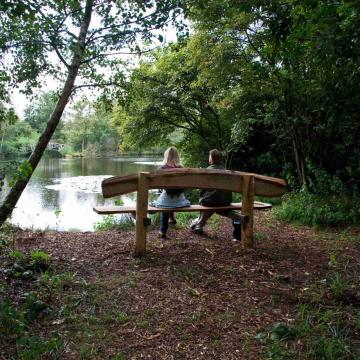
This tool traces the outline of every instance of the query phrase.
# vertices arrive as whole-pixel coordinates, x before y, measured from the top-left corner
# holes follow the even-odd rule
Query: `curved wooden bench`
[[[159,212],[169,211],[169,209],[159,209],[148,206],[148,189],[155,189],[178,188],[192,188],[209,190],[216,189],[227,190],[242,193],[242,204],[232,204],[231,209],[241,209],[243,217],[242,226],[242,237],[245,247],[249,248],[253,247],[253,211],[256,206],[254,199],[255,195],[267,197],[277,197],[283,195],[286,191],[287,186],[285,181],[281,179],[250,173],[226,170],[220,170],[184,168],[172,169],[160,170],[152,172],[142,172],[125,176],[117,176],[106,179],[102,182],[102,192],[104,197],[107,198],[137,191],[137,198],[136,207],[123,207],[123,212],[120,207],[95,207],[93,210],[100,214],[111,213],[132,212],[136,211],[136,233],[135,256],[140,256],[146,251],[146,220],[148,211]],[[197,211],[206,209],[213,210],[223,210],[218,207],[202,207],[199,205],[193,205],[186,210],[186,208],[171,209],[171,211]],[[269,203],[262,206],[269,207]]]

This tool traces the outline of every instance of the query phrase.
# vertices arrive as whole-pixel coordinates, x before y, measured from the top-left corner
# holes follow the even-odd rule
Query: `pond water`
[[[96,213],[91,209],[96,205],[114,205],[114,198],[104,200],[101,194],[101,183],[106,177],[135,173],[139,171],[150,171],[158,168],[161,159],[157,158],[122,157],[120,158],[99,158],[91,159],[87,158],[65,159],[43,159],[39,164],[26,188],[20,198],[11,218],[11,223],[22,228],[43,229],[66,231],[93,231],[95,224],[104,218]],[[133,193],[121,197],[125,205],[133,204],[137,194]]]

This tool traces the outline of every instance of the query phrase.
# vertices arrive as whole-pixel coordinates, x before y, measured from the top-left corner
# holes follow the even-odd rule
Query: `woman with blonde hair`
[[[183,189],[163,189],[159,197],[155,202],[155,206],[159,208],[175,208],[189,206],[190,202],[186,198],[184,194]],[[164,153],[164,159],[162,165],[160,169],[167,171],[178,168],[182,168],[179,155],[177,149],[171,145]],[[160,214],[160,229],[159,236],[166,239],[166,235],[168,228],[170,217],[173,223],[176,223],[173,212],[166,212]]]
[[[165,150],[164,154],[164,158],[162,164],[162,169],[171,168],[180,168],[183,166],[180,164],[180,160],[178,152],[176,148],[177,147],[172,146]]]

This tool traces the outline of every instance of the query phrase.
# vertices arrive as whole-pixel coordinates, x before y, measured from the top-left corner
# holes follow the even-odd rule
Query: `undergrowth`
[[[39,318],[43,318],[49,315],[52,310],[49,302],[51,299],[50,293],[42,291],[36,285],[32,291],[24,290],[18,301],[14,302],[7,297],[6,284],[0,285],[0,347],[4,346],[19,359],[38,359],[46,357],[55,359],[60,357],[63,350],[63,342],[58,334],[54,332],[44,339],[36,336],[31,336],[31,328],[33,323]],[[33,251],[27,254],[13,248],[13,242],[11,238],[11,231],[4,231],[4,229],[0,232],[2,241],[2,246],[0,254],[4,261],[4,265],[3,273],[8,284],[13,283],[19,284],[24,283],[33,284],[42,283],[42,278],[51,271],[51,258],[49,254],[39,250]]]
[[[119,230],[124,230],[122,231],[129,230],[133,228],[134,228],[134,221],[131,216],[123,216],[119,217],[112,215],[105,215],[101,221],[94,224],[94,230],[97,231]]]
[[[281,205],[273,209],[273,213],[276,218],[287,221],[291,221],[306,225],[323,227],[330,226],[356,225],[360,224],[360,198],[354,198],[335,196],[327,196],[312,194],[305,191],[304,192],[292,193],[285,196]]]
[[[198,217],[199,212],[176,212],[175,211],[174,216],[176,220],[176,225],[181,228],[188,228],[192,220]],[[151,218],[151,224],[154,226],[159,226],[160,224],[160,215],[159,213],[155,213],[150,216]]]
[[[304,294],[298,307],[297,318],[294,323],[275,323],[257,334],[256,338],[262,345],[263,354],[269,359],[283,360],[287,359],[332,360],[340,359],[349,360],[360,360],[359,338],[360,334],[360,313],[359,309],[360,301],[358,284],[345,279],[339,272],[330,272],[326,279],[319,280],[309,287],[304,289]]]

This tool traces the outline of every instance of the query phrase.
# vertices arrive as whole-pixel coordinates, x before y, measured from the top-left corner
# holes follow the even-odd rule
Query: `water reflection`
[[[114,204],[115,199],[108,199],[104,200],[101,194],[101,183],[107,176],[124,175],[141,171],[150,171],[159,167],[159,159],[149,158],[133,158],[96,159],[45,159],[41,161],[19,201],[11,219],[12,223],[24,228],[64,230],[92,231],[95,223],[103,219],[91,209],[96,205],[109,205]],[[125,205],[133,204],[136,194],[135,193],[121,197]]]

